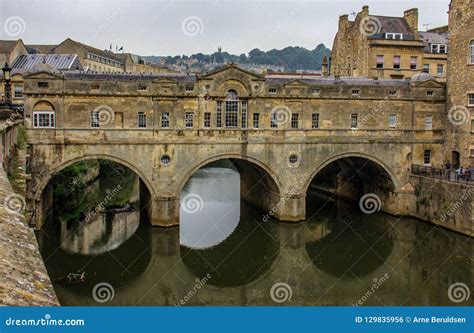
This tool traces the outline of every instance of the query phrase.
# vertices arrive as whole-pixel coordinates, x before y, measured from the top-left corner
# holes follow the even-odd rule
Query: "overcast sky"
[[[208,53],[216,51],[218,46],[222,46],[223,50],[235,54],[246,53],[255,47],[264,50],[289,46],[302,46],[312,49],[320,42],[331,48],[337,28],[339,15],[359,12],[364,4],[369,5],[370,14],[390,16],[403,16],[403,10],[415,7],[419,8],[419,29],[424,30],[425,24],[435,27],[447,24],[447,13],[449,0],[414,1],[401,0],[358,1],[354,0],[320,1],[313,0],[299,1],[234,1],[212,0],[205,1],[115,0],[0,0],[0,39],[22,38],[26,44],[57,44],[69,37],[102,49],[108,49],[110,44],[123,46],[125,52],[130,52],[142,55],[164,55],[191,54],[199,52]]]

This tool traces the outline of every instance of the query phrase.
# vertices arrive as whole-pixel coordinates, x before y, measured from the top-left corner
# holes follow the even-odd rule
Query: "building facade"
[[[370,15],[368,6],[364,6],[361,12],[357,14],[354,21],[349,21],[347,14],[339,17],[339,28],[334,40],[331,56],[331,75],[374,77],[381,79],[400,79],[412,76],[421,72],[430,73],[440,81],[445,81],[446,71],[447,34],[443,32],[418,32],[418,10],[414,8],[405,11],[403,17],[393,17]]]
[[[450,5],[449,16],[449,38],[447,92],[447,125],[446,142],[447,158],[451,158],[454,160],[459,160],[461,165],[465,167],[474,165],[474,53],[474,0],[452,0]]]

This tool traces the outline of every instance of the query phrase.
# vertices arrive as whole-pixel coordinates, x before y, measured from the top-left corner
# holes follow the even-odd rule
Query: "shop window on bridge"
[[[193,128],[194,119],[194,115],[193,112],[186,112],[185,115],[185,127],[188,128]]]
[[[99,128],[100,126],[100,118],[99,111],[92,111],[90,115],[91,116],[90,121],[91,128]]]
[[[14,97],[17,98],[23,98],[23,85],[21,85],[15,84],[14,87]]]
[[[33,127],[36,128],[54,128],[55,126],[55,115],[54,111],[34,111],[33,114]]]
[[[211,126],[211,113],[209,112],[205,112],[204,115],[204,128],[210,128]]]
[[[351,114],[351,128],[354,129],[358,128],[358,114]]]
[[[137,121],[138,125],[138,128],[146,128],[147,126],[147,120],[145,112],[138,112],[138,117]]]
[[[312,116],[312,128],[314,129],[318,129],[319,127],[319,113],[313,113]]]
[[[237,93],[233,90],[229,90],[226,95],[225,108],[225,126],[231,128],[237,128],[238,126],[239,103]]]
[[[396,114],[390,114],[389,117],[389,128],[396,128],[397,118],[396,119]]]
[[[247,101],[242,101],[241,104],[241,127],[243,128],[247,128]]]
[[[161,127],[164,128],[169,128],[170,126],[170,116],[169,112],[163,112],[161,116]]]
[[[216,126],[217,128],[221,128],[222,126],[222,101],[217,101],[216,108]]]
[[[273,112],[271,113],[271,117],[270,121],[271,119],[270,127],[273,128],[278,128],[277,112]]]
[[[474,64],[474,41],[473,39],[470,43],[470,64]]]
[[[432,115],[426,115],[425,118],[425,130],[432,130],[433,128],[433,122]]]
[[[255,128],[259,128],[259,117],[260,119],[259,115],[261,114],[257,113],[254,113],[253,116],[253,127]]]
[[[291,118],[291,128],[294,129],[298,129],[299,127],[299,114],[295,113],[292,113]]]

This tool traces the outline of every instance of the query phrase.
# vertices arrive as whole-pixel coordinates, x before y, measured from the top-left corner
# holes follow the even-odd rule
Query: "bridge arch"
[[[280,194],[281,192],[282,185],[277,175],[269,165],[259,160],[248,155],[244,155],[236,153],[235,154],[231,153],[230,154],[225,154],[215,155],[204,160],[203,160],[196,164],[182,176],[179,182],[177,187],[177,191],[176,195],[179,197],[183,188],[192,175],[201,168],[213,162],[226,159],[232,159],[246,161],[258,167],[262,170],[269,176],[273,183],[275,187],[270,190],[275,190],[276,194]]]
[[[54,164],[49,168],[46,176],[39,182],[34,194],[34,200],[37,201],[41,200],[41,198],[46,187],[53,177],[55,175],[65,168],[73,164],[78,162],[87,160],[100,159],[112,161],[125,166],[134,172],[143,182],[151,195],[154,195],[156,192],[154,187],[147,177],[133,164],[125,160],[111,155],[105,154],[89,154],[91,155],[86,155],[69,159],[65,162]]]
[[[399,183],[396,177],[389,166],[381,160],[371,155],[357,152],[349,152],[335,155],[319,164],[309,176],[306,180],[303,189],[305,194],[308,190],[310,185],[314,179],[321,171],[332,163],[347,158],[362,158],[372,162],[379,166],[387,175],[393,183],[395,189],[399,189]]]

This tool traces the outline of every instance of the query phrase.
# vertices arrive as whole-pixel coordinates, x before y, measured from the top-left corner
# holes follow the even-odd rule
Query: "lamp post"
[[[4,89],[5,87],[5,93],[4,102],[8,105],[10,105],[12,102],[11,91],[11,82],[10,84],[11,76],[11,68],[8,64],[7,61],[2,69],[3,75],[4,81],[5,79],[5,84]]]

